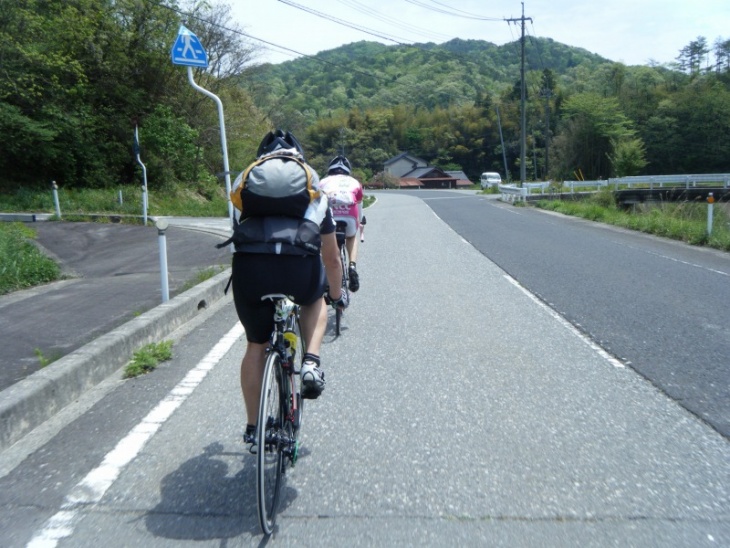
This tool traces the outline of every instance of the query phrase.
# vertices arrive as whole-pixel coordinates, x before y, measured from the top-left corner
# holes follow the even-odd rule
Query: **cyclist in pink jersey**
[[[320,181],[320,190],[327,194],[335,221],[344,221],[347,225],[346,234],[346,246],[350,260],[349,267],[349,291],[356,292],[359,288],[359,276],[356,269],[359,240],[357,236],[361,227],[363,192],[362,186],[358,180],[351,176],[352,169],[349,160],[344,156],[340,155],[335,157],[329,164],[327,176]]]

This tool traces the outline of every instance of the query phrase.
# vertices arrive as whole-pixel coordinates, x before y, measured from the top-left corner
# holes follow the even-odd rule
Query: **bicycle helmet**
[[[339,174],[350,175],[352,170],[351,165],[349,161],[345,156],[340,155],[333,158],[329,164],[328,171],[328,175]]]
[[[257,158],[280,149],[295,149],[304,158],[304,153],[300,143],[298,141],[290,132],[285,132],[277,128],[275,131],[271,131],[264,137],[259,146],[257,153]]]

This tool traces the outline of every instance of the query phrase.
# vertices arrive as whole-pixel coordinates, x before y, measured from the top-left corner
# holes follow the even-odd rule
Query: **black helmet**
[[[334,174],[339,173],[347,175],[350,175],[352,170],[351,165],[349,161],[345,156],[340,155],[333,158],[329,164],[328,170],[328,174]]]
[[[275,131],[271,131],[264,137],[259,146],[257,153],[257,157],[273,152],[279,149],[296,149],[298,153],[304,156],[303,150],[297,139],[289,132],[285,132],[277,128]]]

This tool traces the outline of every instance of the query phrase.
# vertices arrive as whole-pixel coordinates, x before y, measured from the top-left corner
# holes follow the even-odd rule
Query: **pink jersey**
[[[347,175],[338,174],[328,176],[320,180],[319,189],[327,195],[334,217],[348,216],[353,217],[359,222],[358,204],[362,203],[363,197],[363,192],[361,184],[354,178]]]

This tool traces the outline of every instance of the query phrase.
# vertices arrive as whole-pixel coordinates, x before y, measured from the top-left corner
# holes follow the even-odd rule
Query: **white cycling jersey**
[[[320,180],[319,189],[326,194],[335,220],[341,220],[346,222],[348,226],[346,234],[349,237],[354,236],[359,228],[362,215],[362,210],[363,192],[362,185],[354,178],[348,175],[340,174],[326,176]]]

